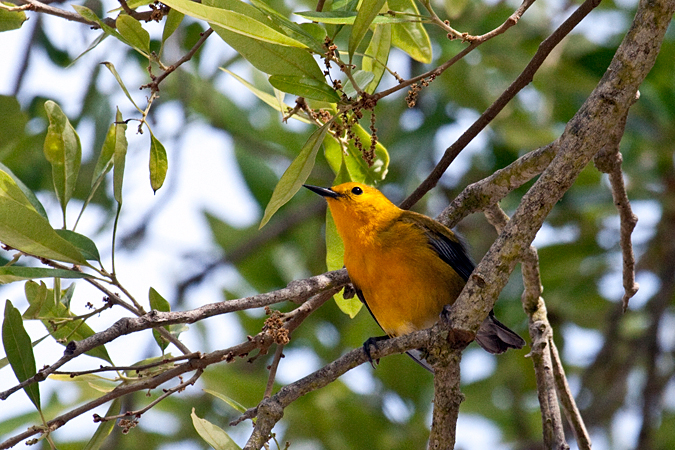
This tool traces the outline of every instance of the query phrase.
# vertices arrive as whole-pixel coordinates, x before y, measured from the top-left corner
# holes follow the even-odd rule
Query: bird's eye
[[[356,195],[360,195],[364,192],[363,191],[360,187],[356,187],[352,188],[351,192]]]

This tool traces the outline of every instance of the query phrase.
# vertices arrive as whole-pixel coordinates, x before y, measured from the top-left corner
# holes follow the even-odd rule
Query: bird
[[[356,293],[375,320],[387,335],[383,338],[400,336],[431,327],[437,322],[444,307],[454,303],[474,269],[474,265],[463,244],[453,231],[425,215],[399,208],[374,187],[355,182],[347,182],[330,188],[308,185],[302,186],[325,198],[337,230],[344,244],[344,263]],[[526,343],[522,338],[495,318],[491,310],[476,332],[475,341],[489,353],[500,354],[511,348],[520,350]],[[431,366],[424,360],[422,351],[410,351],[408,355],[433,373]],[[372,338],[363,345],[368,356]]]

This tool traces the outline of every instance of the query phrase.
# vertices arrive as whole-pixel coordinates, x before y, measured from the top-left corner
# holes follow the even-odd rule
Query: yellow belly
[[[432,326],[438,319],[443,306],[454,302],[465,284],[464,280],[428,246],[425,235],[421,234],[405,242],[398,241],[396,246],[385,248],[375,245],[355,253],[346,247],[345,264],[353,282],[362,292],[370,310],[381,327],[389,336],[398,336]]]

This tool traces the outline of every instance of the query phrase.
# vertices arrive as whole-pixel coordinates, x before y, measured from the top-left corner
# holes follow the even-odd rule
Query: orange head
[[[402,210],[387,199],[381,192],[374,188],[361,183],[350,182],[327,188],[305,185],[305,187],[322,196],[326,199],[338,231],[345,242],[356,237],[361,238],[384,227],[399,216]]]

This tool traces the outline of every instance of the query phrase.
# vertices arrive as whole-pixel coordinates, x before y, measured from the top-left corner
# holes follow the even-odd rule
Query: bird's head
[[[326,199],[338,231],[343,237],[346,232],[364,227],[368,229],[377,228],[396,218],[400,214],[401,210],[387,199],[379,190],[361,183],[349,182],[328,188],[307,185],[303,186],[322,196]]]

